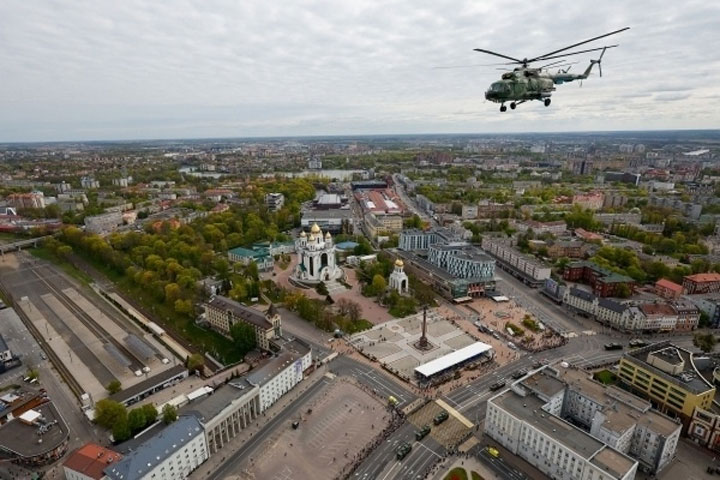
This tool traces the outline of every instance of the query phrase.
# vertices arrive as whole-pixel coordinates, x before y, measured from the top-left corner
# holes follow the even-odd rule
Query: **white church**
[[[395,263],[394,271],[390,274],[389,281],[389,286],[391,290],[396,290],[400,294],[404,294],[408,293],[409,289],[409,280],[407,275],[404,271],[404,262],[398,258]]]
[[[336,263],[335,246],[329,231],[324,235],[316,222],[311,228],[309,236],[303,230],[295,242],[298,263],[293,274],[293,279],[301,283],[310,285],[340,279],[344,273]]]

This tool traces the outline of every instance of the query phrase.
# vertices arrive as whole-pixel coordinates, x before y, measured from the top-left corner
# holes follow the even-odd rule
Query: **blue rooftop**
[[[360,244],[356,243],[358,242],[348,241],[344,241],[346,242],[341,242],[337,244],[336,245],[337,248],[343,250],[349,250],[353,249]]]
[[[103,472],[112,480],[137,480],[143,478],[152,470],[176,452],[184,447],[198,435],[205,435],[202,426],[195,416],[189,415],[180,417],[161,431],[143,443],[135,450],[130,452],[120,461],[107,467]]]

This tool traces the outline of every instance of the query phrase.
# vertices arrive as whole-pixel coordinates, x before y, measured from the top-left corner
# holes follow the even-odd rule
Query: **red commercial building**
[[[701,273],[699,274],[685,276],[683,280],[683,287],[687,294],[698,294],[720,292],[720,274],[716,273]]]
[[[608,297],[617,296],[621,293],[622,285],[626,286],[632,293],[637,283],[632,278],[622,275],[616,273],[591,262],[577,262],[567,266],[564,272],[563,278],[568,281],[589,284],[592,288],[594,294],[599,297]]]

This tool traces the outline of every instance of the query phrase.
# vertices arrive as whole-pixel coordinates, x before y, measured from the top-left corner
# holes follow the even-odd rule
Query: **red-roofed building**
[[[716,273],[700,273],[693,275],[685,276],[683,280],[683,287],[687,294],[696,294],[720,292],[720,274]]]
[[[597,241],[602,242],[604,238],[602,235],[592,232],[586,230],[581,228],[576,228],[574,231],[575,236],[579,238],[584,241],[590,242]]]
[[[682,286],[662,277],[661,279],[656,282],[655,287],[655,293],[660,296],[669,300],[674,300],[680,298],[683,292],[683,288]]]
[[[89,443],[73,452],[68,458],[63,465],[66,480],[99,480],[106,477],[103,470],[110,465],[119,461],[124,456],[113,451],[92,443]]]

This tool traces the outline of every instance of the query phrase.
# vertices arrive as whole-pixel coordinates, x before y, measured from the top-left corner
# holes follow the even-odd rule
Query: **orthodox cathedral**
[[[303,230],[295,242],[296,252],[298,256],[298,263],[292,277],[295,281],[306,284],[314,284],[340,279],[344,272],[336,264],[335,246],[329,231],[324,235],[316,222],[311,228],[309,236]]]

